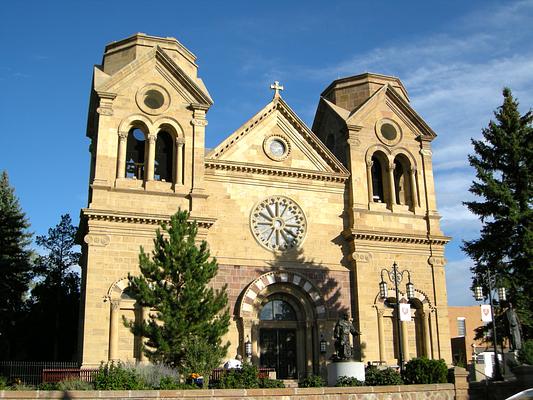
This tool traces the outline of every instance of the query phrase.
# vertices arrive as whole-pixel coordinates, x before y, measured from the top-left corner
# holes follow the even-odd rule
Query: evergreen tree
[[[76,354],[78,318],[80,295],[80,279],[78,273],[72,269],[79,263],[80,253],[74,250],[76,245],[74,241],[77,227],[73,226],[70,215],[66,214],[61,216],[59,224],[48,230],[48,235],[36,236],[36,243],[48,252],[36,258],[34,270],[38,279],[32,291],[32,297],[30,303],[30,317],[28,321],[30,337],[29,344],[35,359],[54,360],[73,360]]]
[[[474,285],[483,283],[488,270],[495,278],[497,286],[505,286],[508,290],[508,296],[519,314],[526,336],[533,337],[533,237],[532,204],[533,150],[533,115],[531,111],[521,116],[518,109],[518,102],[514,99],[510,90],[506,88],[503,92],[504,104],[495,111],[495,121],[490,121],[489,126],[482,131],[483,140],[472,140],[475,154],[469,156],[469,162],[476,170],[476,179],[470,187],[470,192],[478,196],[480,200],[465,202],[469,210],[479,217],[482,223],[480,238],[464,242],[463,249],[474,261],[473,273],[474,277]]]
[[[30,242],[31,235],[28,231],[29,224],[9,183],[7,172],[3,171],[0,176],[0,312],[0,359],[7,359],[15,356],[16,350],[13,345],[18,342],[17,324],[24,308],[25,297],[31,277],[31,253],[27,248]]]
[[[136,299],[139,306],[151,308],[147,321],[126,321],[133,333],[146,338],[144,352],[152,362],[159,362],[178,368],[182,371],[186,370],[185,359],[187,352],[187,343],[193,341],[205,343],[211,353],[220,355],[220,361],[225,356],[229,343],[222,345],[222,337],[229,329],[229,313],[227,306],[226,286],[219,290],[209,287],[209,283],[216,275],[218,268],[215,258],[210,260],[210,253],[204,240],[198,247],[195,242],[198,229],[196,222],[189,222],[189,212],[179,211],[171,217],[170,225],[164,224],[157,231],[151,258],[142,248],[139,256],[140,276],[128,276],[129,282],[128,295]]]

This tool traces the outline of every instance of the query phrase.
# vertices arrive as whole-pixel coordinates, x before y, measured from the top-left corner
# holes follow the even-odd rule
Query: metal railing
[[[8,382],[20,382],[29,385],[40,385],[43,381],[43,371],[53,369],[79,369],[79,366],[77,362],[59,362],[37,361],[0,361],[0,376],[7,378]]]

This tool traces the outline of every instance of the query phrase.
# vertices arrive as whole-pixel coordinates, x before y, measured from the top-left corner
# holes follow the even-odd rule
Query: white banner
[[[410,305],[407,303],[400,303],[400,321],[404,321],[409,322],[411,321],[411,312]]]
[[[491,308],[490,305],[481,305],[481,320],[484,322],[491,322],[492,320]]]

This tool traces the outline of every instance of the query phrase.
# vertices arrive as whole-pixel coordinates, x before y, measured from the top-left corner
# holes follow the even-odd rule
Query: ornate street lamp
[[[485,284],[488,288],[488,296],[490,305],[492,320],[492,330],[494,353],[494,372],[493,381],[504,381],[501,371],[500,363],[498,355],[496,323],[495,319],[493,295],[493,287],[495,280],[492,276],[489,269],[487,270],[485,275],[481,275],[478,278],[477,284],[474,288],[474,297],[476,301],[484,301],[483,286],[478,283]],[[506,301],[506,291],[504,287],[499,287],[497,290],[499,302]]]
[[[251,358],[252,354],[252,344],[249,338],[249,336],[247,336],[247,339],[245,343],[244,342],[245,350],[245,356],[249,359]]]
[[[400,299],[398,285],[402,282],[404,274],[407,274],[408,282],[406,285],[406,292],[408,299],[414,298],[415,295],[414,290],[414,285],[411,281],[410,271],[407,270],[399,271],[396,262],[394,262],[391,271],[384,268],[381,272],[381,281],[379,285],[380,296],[383,300],[388,298],[388,292],[387,283],[385,282],[384,273],[394,285],[395,293],[395,301],[396,317],[398,344],[398,361],[401,373],[403,371],[403,353],[401,332],[400,319]]]
[[[321,339],[319,344],[320,352],[321,354],[325,354],[327,351],[327,342],[324,338],[322,334],[321,335]]]

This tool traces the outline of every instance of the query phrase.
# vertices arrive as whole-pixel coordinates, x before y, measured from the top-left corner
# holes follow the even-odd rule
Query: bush
[[[259,387],[262,388],[285,388],[285,384],[280,380],[276,380],[268,378],[260,378],[259,381]]]
[[[112,362],[105,364],[102,363],[94,378],[94,387],[98,390],[134,390],[145,389],[147,385],[142,380],[133,369],[126,367],[123,363],[119,362],[115,364]]]
[[[415,358],[406,363],[402,377],[404,382],[407,384],[422,384],[443,383],[447,383],[448,368],[444,360],[430,360],[424,356],[419,358]]]
[[[533,365],[533,339],[531,339],[524,342],[522,348],[519,350],[518,355],[518,360],[523,364]]]
[[[8,381],[6,377],[2,376],[0,376],[0,390],[7,390],[8,388]]]
[[[326,385],[324,380],[321,376],[317,375],[311,375],[306,377],[298,383],[298,386],[302,388],[318,387],[322,387]]]
[[[68,380],[61,381],[56,385],[57,389],[47,389],[50,390],[59,390],[63,391],[76,390],[94,390],[94,386],[92,382],[83,381],[79,379],[66,379]]]
[[[403,381],[400,374],[392,368],[388,368],[381,370],[374,366],[369,366],[365,372],[365,385],[370,386],[400,385],[403,384]]]
[[[258,369],[254,366],[248,363],[243,363],[242,368],[230,370],[229,372],[221,377],[220,382],[216,386],[217,388],[224,389],[235,389],[260,388],[260,380],[258,377]]]
[[[162,381],[167,385],[179,385],[180,380],[180,376],[177,370],[174,369],[163,364],[137,364],[129,363],[124,365],[125,367],[134,371],[146,386],[152,388],[157,389],[161,388]],[[173,387],[169,387],[166,389],[178,389]]]
[[[362,381],[360,381],[354,377],[352,377],[342,376],[338,378],[335,386],[338,387],[350,387],[363,386],[366,384]]]
[[[59,383],[54,383],[48,382],[46,383],[42,383],[38,386],[38,390],[47,391],[52,391],[59,390],[58,387],[59,387]]]

